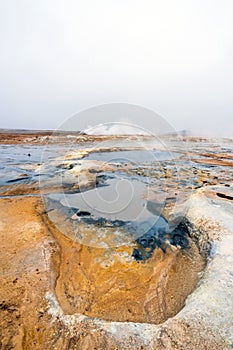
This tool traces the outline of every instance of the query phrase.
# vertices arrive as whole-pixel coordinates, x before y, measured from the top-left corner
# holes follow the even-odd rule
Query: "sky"
[[[98,105],[112,103],[126,103],[138,105],[155,111],[177,130],[185,129],[192,130],[194,134],[233,137],[233,0],[95,0],[0,0],[0,128],[57,129],[68,118],[83,110]],[[90,126],[95,125],[95,116]],[[115,122],[109,115],[109,122]]]

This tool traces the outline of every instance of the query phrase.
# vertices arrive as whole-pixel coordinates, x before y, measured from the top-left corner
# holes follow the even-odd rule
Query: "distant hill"
[[[62,134],[63,135],[73,134],[77,135],[82,134],[84,134],[79,131],[71,131],[53,130],[44,130],[26,129],[8,129],[0,128],[0,134],[15,134],[32,135],[36,134],[43,135]]]
[[[106,124],[108,125],[101,124],[83,131],[58,130],[46,130],[24,129],[8,129],[0,128],[0,134],[12,134],[19,135],[17,134],[26,135],[36,135],[49,136],[53,134],[70,135],[139,135],[150,136],[151,134],[145,130],[139,128],[135,126],[122,125],[118,125],[113,123],[112,125]],[[160,134],[161,136],[174,137],[179,136],[186,137],[193,136],[193,133],[189,130],[184,129],[184,130],[177,131],[168,133]]]

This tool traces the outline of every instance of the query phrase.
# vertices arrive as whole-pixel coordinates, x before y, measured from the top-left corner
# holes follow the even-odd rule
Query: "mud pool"
[[[174,154],[167,152],[151,150],[129,150],[117,151],[89,152],[83,157],[73,154],[73,161],[60,163],[55,160],[54,169],[61,168],[62,172],[60,179],[60,193],[45,194],[44,198],[49,217],[65,234],[76,239],[80,243],[88,245],[107,248],[120,246],[134,243],[139,245],[139,249],[135,248],[131,256],[138,261],[150,258],[155,248],[160,248],[165,252],[169,244],[178,245],[179,240],[183,249],[187,245],[186,231],[173,234],[173,228],[162,214],[166,199],[166,191],[160,198],[160,207],[151,205],[147,199],[151,197],[150,192],[154,192],[156,188],[151,187],[157,180],[151,176],[147,177],[136,174],[131,174],[131,170],[136,168],[135,162],[140,158],[140,165],[156,162],[155,167],[159,167],[159,159],[165,161],[171,161],[174,157],[178,158],[178,153]],[[78,191],[68,194],[66,190],[67,182],[76,182]],[[51,170],[53,166],[50,161],[48,168],[43,168],[42,172],[57,173]],[[174,244],[174,236],[176,236],[176,244]],[[63,220],[67,220],[64,226]]]
[[[51,220],[57,224],[66,235],[73,237],[81,243],[89,246],[106,247],[115,247],[135,243],[139,246],[133,250],[132,256],[138,261],[150,258],[155,248],[160,248],[165,253],[169,245],[179,246],[183,249],[188,247],[187,231],[181,226],[173,230],[169,225],[169,223],[163,216],[148,209],[147,193],[149,189],[148,185],[134,177],[116,173],[117,174],[104,175],[105,180],[101,186],[90,190],[74,194],[51,194],[46,197],[46,205],[48,209],[48,214]],[[67,221],[65,227],[62,218]],[[69,217],[69,226],[67,223]]]

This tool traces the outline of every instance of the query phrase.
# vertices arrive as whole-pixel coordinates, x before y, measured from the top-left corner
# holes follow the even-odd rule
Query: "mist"
[[[56,129],[69,117],[78,112],[97,105],[117,102],[134,104],[151,109],[165,118],[176,130],[187,129],[198,135],[220,136],[233,137],[233,131],[233,2],[229,0],[218,1],[182,0],[147,1],[127,0],[48,1],[10,0],[0,2],[0,76],[0,128]],[[115,122],[109,116],[109,122]]]

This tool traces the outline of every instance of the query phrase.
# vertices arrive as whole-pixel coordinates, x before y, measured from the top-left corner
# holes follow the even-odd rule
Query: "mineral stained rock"
[[[197,289],[189,296],[183,309],[175,315],[175,304],[172,310],[166,309],[168,320],[156,319],[156,305],[161,306],[161,298],[156,301],[154,295],[158,270],[151,273],[146,265],[133,261],[127,266],[124,259],[127,251],[122,248],[123,260],[119,263],[112,262],[112,266],[104,266],[100,249],[90,251],[88,247],[82,246],[62,235],[48,220],[40,199],[36,197],[12,198],[4,198],[0,199],[1,221],[1,268],[0,307],[1,349],[8,349],[177,349],[230,349],[233,340],[232,323],[233,298],[232,263],[233,236],[232,227],[232,201],[217,195],[217,192],[232,197],[232,188],[222,186],[213,186],[199,191],[190,198],[190,208],[186,218],[196,227],[192,234],[203,256],[211,243],[211,254],[206,269]],[[189,266],[190,257],[182,255],[180,251],[175,249],[163,257],[163,251],[156,251],[152,258],[160,267],[167,264],[171,267],[166,276],[160,277],[162,283],[158,292],[162,295],[165,287],[167,299],[177,298],[178,294],[182,295],[187,287],[186,276],[191,280],[193,266]],[[147,305],[147,316],[153,315],[154,319],[139,318],[143,294],[148,293],[148,288],[151,293]],[[141,295],[132,293],[131,299],[126,297],[129,291],[139,288]],[[113,292],[111,302],[109,298],[111,287]],[[179,264],[183,267],[182,271],[177,271]],[[182,277],[176,280],[175,276],[180,273]],[[134,321],[128,319],[136,314]],[[142,276],[142,281],[138,280],[138,275]],[[117,259],[122,255],[116,254]],[[104,270],[108,276],[106,280]]]

